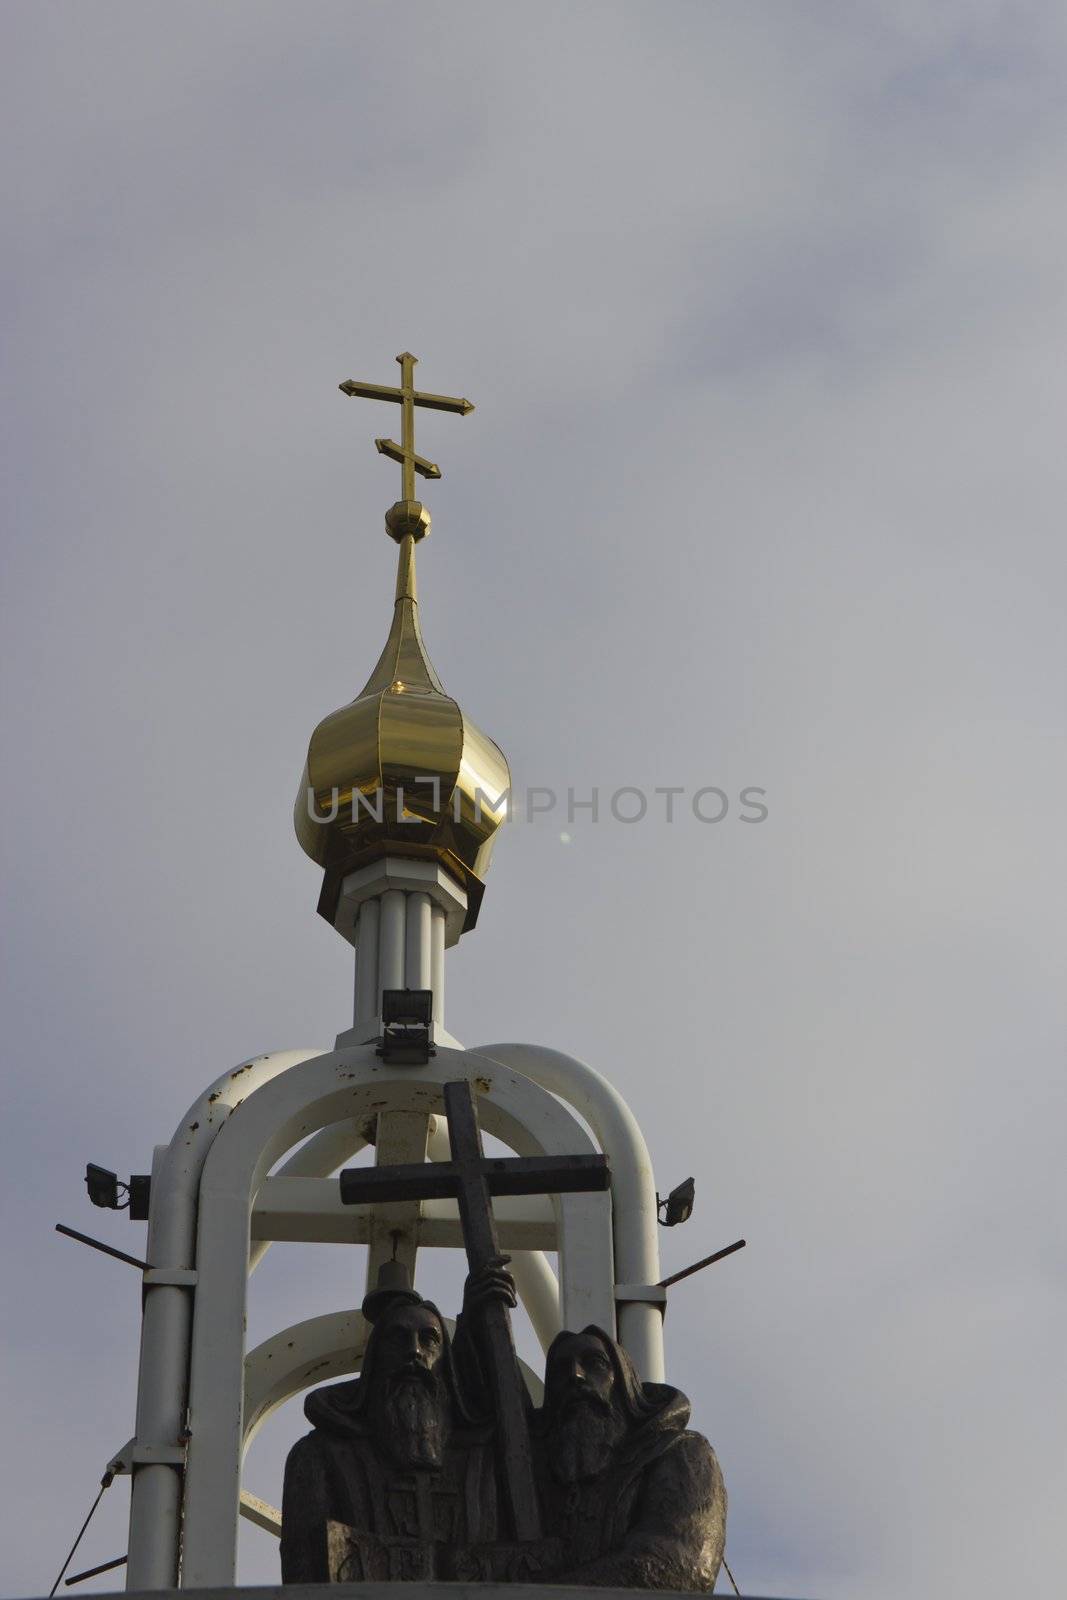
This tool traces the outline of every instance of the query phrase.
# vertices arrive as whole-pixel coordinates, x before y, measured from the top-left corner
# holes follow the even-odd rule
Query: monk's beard
[[[446,1388],[437,1372],[419,1368],[399,1373],[390,1378],[372,1404],[372,1420],[375,1439],[381,1449],[390,1456],[396,1465],[406,1469],[441,1467],[451,1421]]]
[[[548,1452],[551,1469],[558,1482],[572,1484],[598,1478],[608,1468],[614,1448],[624,1432],[624,1423],[615,1406],[592,1395],[562,1403],[548,1436]]]

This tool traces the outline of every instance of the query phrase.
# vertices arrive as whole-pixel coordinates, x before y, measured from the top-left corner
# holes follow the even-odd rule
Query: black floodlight
[[[661,1225],[671,1227],[684,1223],[691,1217],[695,1202],[695,1181],[693,1177],[689,1177],[670,1192],[664,1201],[657,1198]]]
[[[383,990],[382,999],[382,1018],[383,1032],[379,1053],[386,1062],[398,1065],[421,1065],[427,1063],[432,1052],[429,1036],[433,1002],[432,990]]]
[[[119,1185],[117,1174],[92,1163],[86,1165],[85,1180],[90,1200],[94,1205],[102,1208],[119,1209],[118,1193]]]
[[[129,1220],[134,1221],[149,1221],[149,1215],[151,1179],[149,1175],[134,1175],[130,1177],[128,1189],[129,1193]]]

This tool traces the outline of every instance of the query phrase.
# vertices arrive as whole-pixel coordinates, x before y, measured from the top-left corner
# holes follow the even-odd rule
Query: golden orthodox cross
[[[414,369],[418,359],[407,351],[395,357],[401,368],[401,385],[397,387],[347,380],[339,385],[342,392],[349,395],[399,403],[401,407],[401,443],[381,438],[374,440],[378,451],[399,463],[402,469],[402,501],[415,501],[415,472],[429,479],[440,479],[441,473],[438,465],[415,454],[414,408],[419,406],[467,415],[475,408],[469,400],[417,391],[414,387]]]

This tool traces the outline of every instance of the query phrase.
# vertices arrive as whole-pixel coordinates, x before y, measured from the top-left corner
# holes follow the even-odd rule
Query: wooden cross
[[[395,358],[401,367],[401,386],[395,387],[348,380],[338,386],[347,395],[394,402],[401,404],[402,434],[399,446],[391,439],[377,438],[375,442],[378,451],[399,463],[402,468],[402,501],[415,501],[415,472],[429,479],[439,479],[442,473],[436,464],[415,454],[414,407],[419,406],[467,415],[475,408],[469,400],[428,393],[415,390],[413,378],[417,358],[409,352],[403,352]]]
[[[491,1196],[600,1191],[608,1189],[611,1177],[604,1155],[485,1158],[471,1084],[464,1080],[443,1085],[452,1156],[450,1161],[345,1170],[340,1175],[341,1200],[346,1204],[446,1198],[457,1199],[470,1272],[486,1268],[499,1253]],[[532,1465],[524,1388],[517,1362],[508,1308],[498,1301],[484,1307],[483,1321],[509,1510],[516,1540],[526,1541],[540,1538],[540,1519]]]

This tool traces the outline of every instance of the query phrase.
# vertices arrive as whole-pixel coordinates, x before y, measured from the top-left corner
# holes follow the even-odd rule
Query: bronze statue
[[[690,1402],[670,1385],[642,1382],[623,1347],[598,1326],[559,1334],[548,1350],[543,1409],[533,1412],[517,1364],[507,1311],[516,1304],[514,1283],[497,1246],[490,1194],[604,1189],[609,1177],[604,1157],[484,1159],[472,1086],[464,1079],[443,1087],[453,1162],[413,1167],[358,1169],[340,1176],[345,1203],[446,1192],[458,1199],[470,1269],[453,1347],[438,1309],[411,1289],[400,1263],[387,1263],[362,1308],[372,1326],[359,1379],[311,1392],[304,1406],[314,1430],[293,1448],[286,1463],[281,1544],[283,1582],[373,1581],[381,1579],[522,1582],[711,1592],[723,1557],[727,1497],[715,1455],[705,1438],[687,1430]]]
[[[492,1543],[499,1534],[492,1426],[486,1414],[477,1415],[460,1373],[438,1308],[409,1288],[381,1288],[368,1295],[362,1309],[372,1325],[359,1378],[310,1392],[304,1410],[314,1429],[292,1448],[285,1467],[281,1545],[283,1583],[442,1577],[436,1557],[451,1547]]]
[[[547,1353],[544,1406],[535,1420],[537,1474],[544,1528],[564,1542],[564,1564],[544,1577],[552,1583],[712,1592],[724,1552],[726,1494],[715,1453],[701,1435],[686,1430],[691,1405],[684,1395],[666,1384],[642,1383],[626,1351],[602,1329],[590,1325],[580,1333],[562,1332]]]
[[[401,1580],[517,1581],[711,1592],[722,1560],[727,1498],[715,1454],[702,1436],[686,1430],[690,1402],[674,1387],[642,1382],[623,1348],[599,1327],[558,1334],[547,1354],[544,1406],[529,1413],[543,1538],[515,1542],[502,1510],[488,1392],[483,1373],[487,1350],[480,1333],[481,1314],[490,1302],[514,1305],[514,1283],[499,1259],[468,1279],[454,1347],[436,1307],[408,1287],[379,1288],[363,1304],[372,1327],[360,1378],[311,1392],[304,1406],[314,1430],[295,1445],[286,1462],[281,1549],[283,1582]]]

